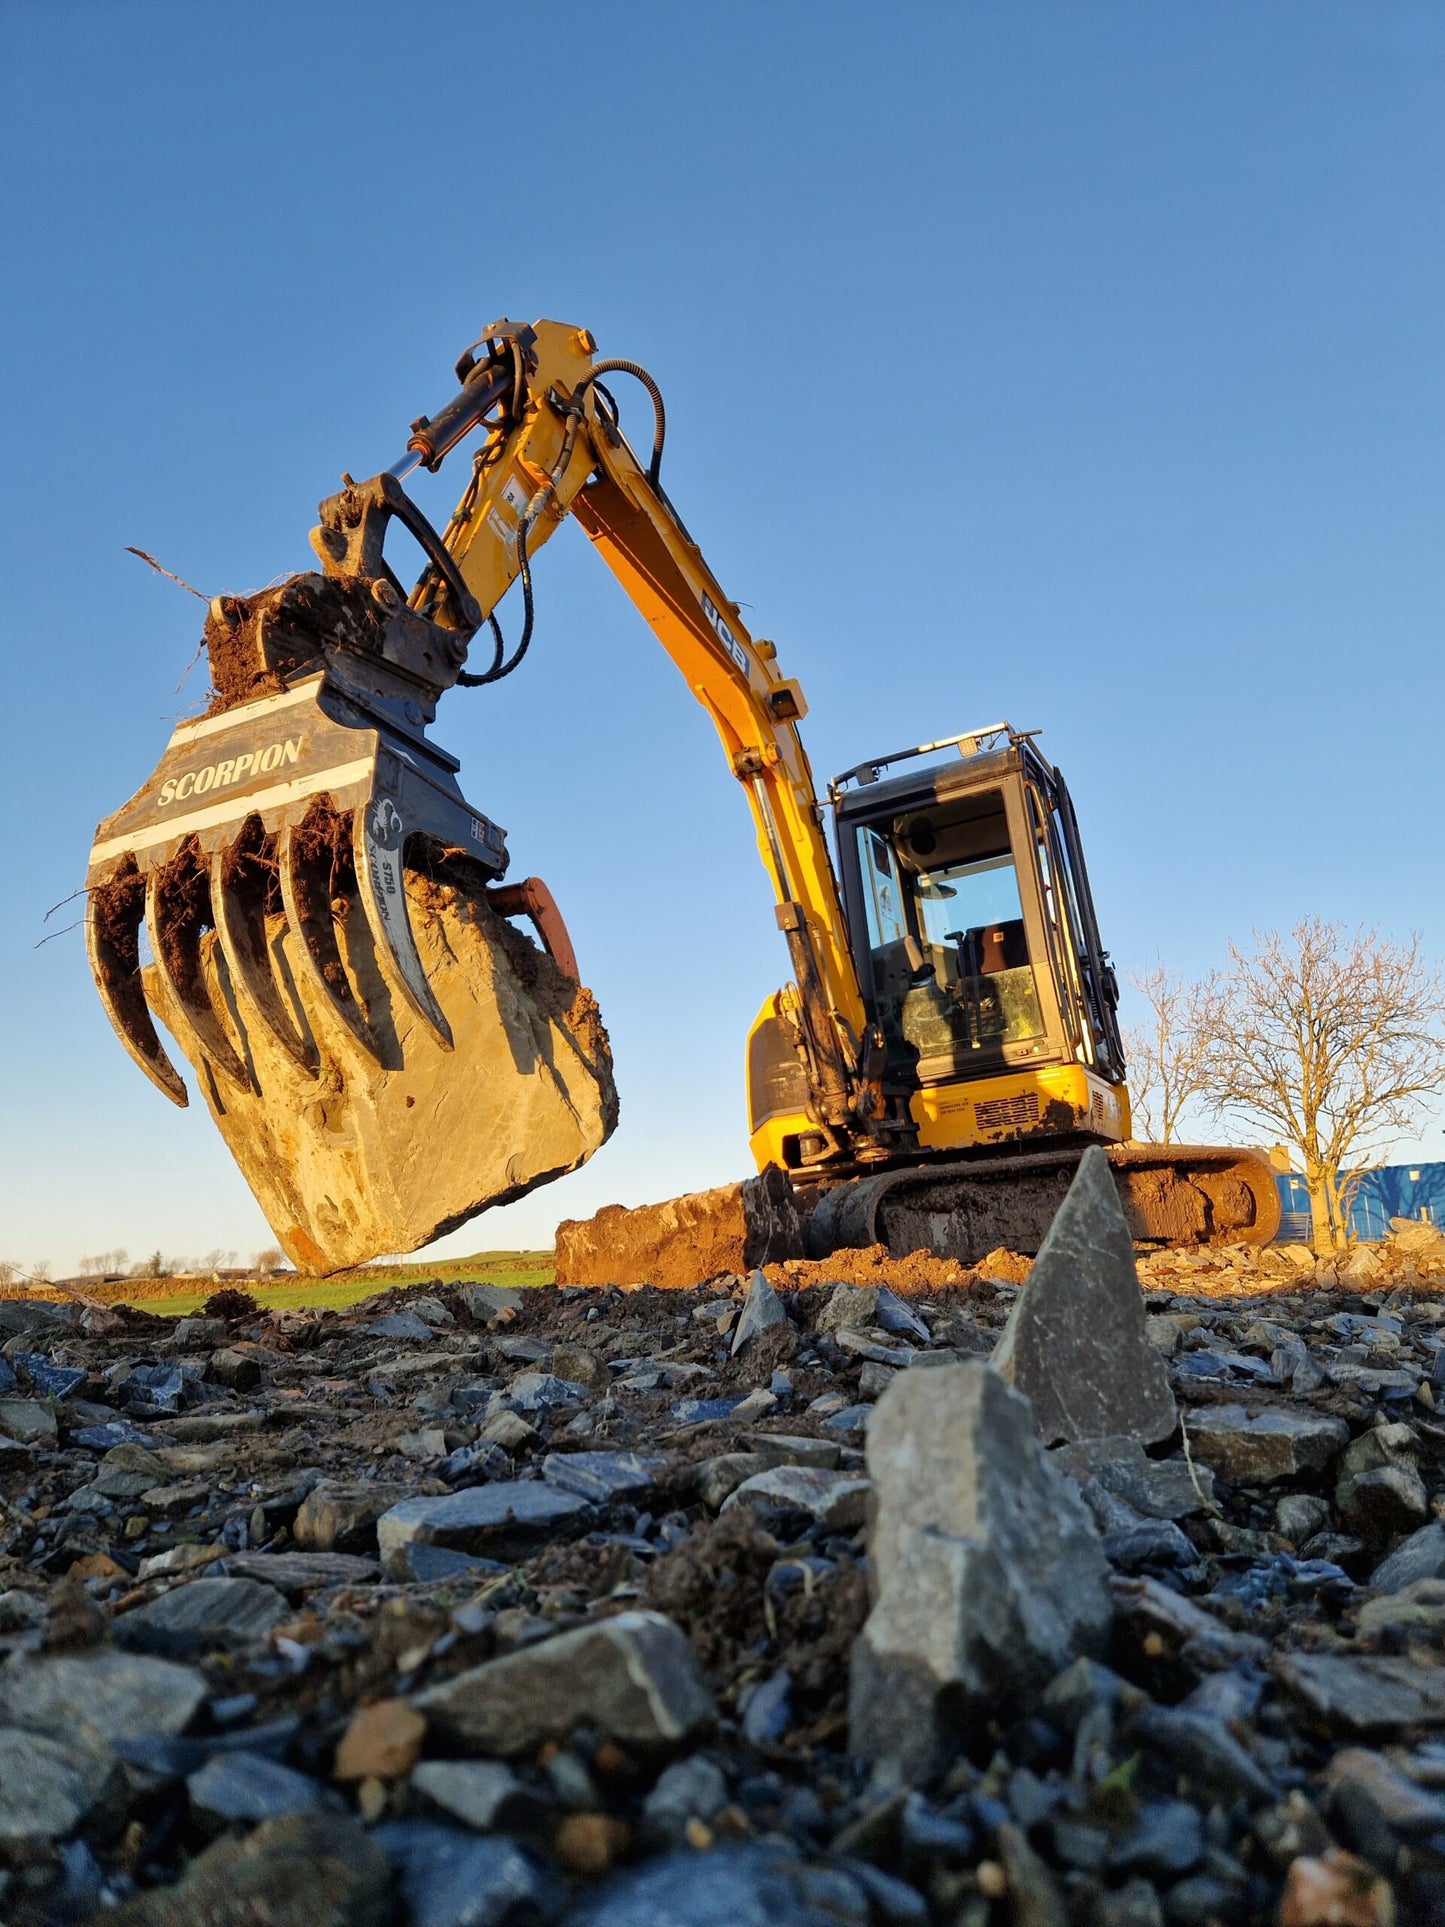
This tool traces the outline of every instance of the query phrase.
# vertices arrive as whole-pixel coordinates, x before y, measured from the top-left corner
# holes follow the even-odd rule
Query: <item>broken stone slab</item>
[[[834,1441],[803,1435],[753,1431],[740,1441],[749,1452],[761,1454],[768,1465],[789,1465],[808,1466],[824,1470],[833,1470],[839,1465],[842,1448]]]
[[[121,1644],[143,1652],[175,1657],[201,1653],[216,1648],[241,1648],[259,1641],[291,1614],[283,1594],[253,1579],[234,1577],[208,1577],[188,1581],[153,1600],[116,1617],[113,1635]]]
[[[1036,1433],[1047,1444],[1099,1437],[1130,1436],[1147,1443],[1168,1438],[1176,1426],[1176,1409],[1164,1360],[1147,1336],[1144,1301],[1137,1274],[1131,1233],[1104,1152],[1095,1145],[1086,1150],[1067,1194],[1055,1216],[993,1356],[993,1368],[1031,1402]]]
[[[1187,1417],[1188,1444],[1195,1459],[1237,1485],[1267,1484],[1324,1468],[1348,1442],[1349,1428],[1343,1420],[1323,1413],[1284,1406],[1246,1407],[1237,1403],[1195,1407]]]
[[[560,1222],[556,1235],[556,1280],[559,1285],[640,1285],[687,1289],[724,1274],[748,1275],[762,1265],[803,1257],[800,1219],[790,1184],[781,1169],[771,1165],[760,1176],[642,1208],[608,1206],[588,1220]]]
[[[671,1463],[665,1456],[626,1452],[588,1451],[573,1453],[549,1453],[542,1463],[544,1481],[602,1507],[625,1499],[641,1503],[657,1493],[667,1476]]]
[[[1361,1656],[1330,1654],[1290,1653],[1276,1659],[1274,1674],[1287,1693],[1332,1732],[1362,1739],[1388,1739],[1415,1728],[1438,1729],[1445,1725],[1445,1670],[1408,1659],[1381,1655]]]
[[[481,1833],[510,1827],[526,1828],[536,1823],[547,1810],[547,1801],[502,1762],[473,1760],[426,1760],[414,1766],[410,1785],[443,1811]]]
[[[1081,1485],[1092,1478],[1148,1519],[1176,1521],[1206,1510],[1214,1498],[1214,1474],[1206,1467],[1196,1467],[1193,1475],[1184,1459],[1152,1460],[1136,1437],[1092,1439],[1054,1448],[1050,1458]]]
[[[586,1724],[622,1744],[645,1749],[680,1745],[710,1725],[714,1716],[713,1698],[685,1636],[672,1622],[656,1612],[630,1611],[556,1636],[484,1664],[417,1695],[411,1703],[450,1738],[487,1753],[509,1758],[527,1754],[547,1740],[565,1740],[576,1726]]]
[[[225,1556],[226,1574],[263,1581],[296,1601],[313,1590],[331,1586],[364,1584],[375,1579],[379,1573],[376,1559],[331,1552],[247,1552]]]
[[[734,1357],[750,1342],[770,1327],[788,1322],[787,1314],[781,1300],[760,1268],[752,1273],[742,1308],[733,1332],[731,1353]]]
[[[0,1672],[0,1723],[46,1733],[63,1740],[81,1736],[92,1745],[103,1746],[141,1733],[175,1735],[184,1731],[207,1695],[205,1676],[189,1667],[147,1656],[103,1649],[88,1655],[14,1658]]]
[[[345,1483],[323,1479],[313,1487],[302,1502],[293,1530],[296,1543],[305,1550],[360,1555],[376,1550],[376,1521],[395,1504],[419,1496],[440,1496],[446,1491],[441,1481]]]
[[[877,1503],[870,1534],[872,1612],[852,1650],[848,1744],[857,1758],[891,1763],[906,1779],[923,1780],[956,1751],[963,1728],[982,1713],[1024,1709],[1077,1654],[1098,1654],[1107,1640],[1112,1615],[1107,1565],[1096,1531],[1074,1484],[1048,1460],[1037,1440],[1028,1403],[982,1363],[967,1362],[928,1372],[903,1372],[878,1403],[868,1434],[867,1461]]]
[[[136,1895],[107,1917],[108,1927],[195,1927],[197,1923],[236,1924],[261,1920],[278,1927],[386,1927],[392,1917],[391,1868],[385,1853],[350,1816],[321,1808],[262,1822],[243,1836],[224,1834],[189,1864],[177,1884]]]
[[[294,951],[302,938],[287,924],[275,940],[281,967],[298,987],[321,1058],[321,1083],[288,1055],[267,1025],[238,1019],[218,947],[207,947],[203,960],[208,992],[242,1029],[241,1045],[258,1089],[227,1088],[223,1107],[201,1065],[193,1066],[213,1119],[280,1243],[299,1272],[325,1273],[367,1261],[381,1252],[407,1253],[493,1204],[514,1200],[582,1165],[611,1135],[618,1113],[610,1050],[594,999],[477,894],[434,882],[405,870],[407,906],[423,971],[452,1031],[453,1049],[444,1048],[429,1026],[392,996],[378,968],[365,915],[338,918],[334,925],[344,963],[381,1049],[379,1058],[362,1047],[325,997],[314,994]],[[174,1038],[193,1036],[160,972],[148,973],[147,995]]]
[[[721,1508],[724,1513],[738,1506],[748,1506],[758,1513],[761,1525],[770,1530],[775,1522],[789,1539],[797,1535],[787,1530],[787,1522],[800,1518],[827,1531],[851,1532],[863,1523],[870,1489],[868,1480],[847,1472],[781,1464],[747,1477],[726,1499]]]
[[[1445,1525],[1436,1520],[1417,1530],[1375,1567],[1369,1578],[1369,1585],[1389,1593],[1396,1593],[1419,1580],[1445,1580]]]
[[[863,1330],[875,1327],[888,1332],[909,1334],[927,1343],[931,1335],[927,1324],[887,1287],[879,1285],[856,1286],[844,1282],[833,1285],[828,1299],[815,1320],[815,1329],[834,1333],[844,1330]]]
[[[393,1570],[403,1546],[415,1541],[465,1553],[504,1553],[515,1548],[529,1548],[591,1520],[592,1510],[585,1500],[544,1481],[511,1481],[471,1487],[445,1497],[409,1499],[385,1512],[377,1522],[377,1538],[384,1574]]]
[[[433,1327],[408,1307],[398,1312],[386,1316],[362,1328],[363,1334],[367,1336],[425,1342],[429,1341],[436,1336]]]
[[[109,1756],[75,1743],[69,1744],[43,1733],[0,1726],[0,1842],[37,1845],[64,1837],[74,1830],[101,1799],[115,1769]]]

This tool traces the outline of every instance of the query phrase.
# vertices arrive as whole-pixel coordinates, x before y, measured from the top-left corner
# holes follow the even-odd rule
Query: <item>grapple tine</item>
[[[194,844],[187,844],[167,863],[150,871],[146,881],[145,916],[156,967],[173,996],[173,1021],[188,1026],[193,1036],[177,1040],[193,1046],[186,1054],[203,1056],[244,1091],[255,1089],[250,1072],[223,1027],[206,984],[200,950],[202,931],[211,922],[208,869]]]
[[[383,1061],[383,1053],[351,985],[336,939],[331,902],[331,869],[335,859],[335,845],[324,839],[315,839],[317,847],[311,849],[313,827],[318,820],[313,813],[301,826],[287,822],[281,830],[279,845],[279,880],[287,918],[298,939],[296,954],[308,981],[359,1043],[378,1063]]]
[[[95,983],[108,1018],[130,1056],[158,1089],[178,1107],[188,1107],[188,1090],[161,1043],[145,999],[140,970],[138,932],[144,917],[146,885],[132,856],[112,879],[90,886],[85,922],[87,951]]]
[[[271,963],[266,926],[268,883],[274,874],[274,843],[266,835],[258,818],[252,816],[232,843],[218,848],[211,860],[210,891],[215,925],[238,997],[250,1005],[288,1055],[305,1071],[315,1071],[319,1056],[312,1042],[299,1030],[279,989]]]
[[[428,1025],[439,1044],[448,1051],[454,1048],[451,1028],[429,985],[416,946],[407,908],[403,868],[404,822],[393,800],[383,795],[354,812],[354,858],[361,896],[375,936],[377,962],[390,990],[397,995]]]

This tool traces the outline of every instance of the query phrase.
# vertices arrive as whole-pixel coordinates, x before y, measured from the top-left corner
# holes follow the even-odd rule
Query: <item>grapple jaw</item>
[[[208,1105],[283,1244],[304,1270],[324,1270],[415,1245],[502,1196],[516,1196],[583,1161],[610,1133],[617,1114],[607,1044],[550,895],[536,879],[498,889],[509,860],[504,832],[462,797],[455,760],[425,735],[438,695],[456,679],[478,613],[462,585],[435,571],[424,615],[410,607],[380,556],[380,531],[405,497],[390,476],[333,497],[312,540],[328,573],[299,575],[253,597],[217,599],[205,625],[216,695],[210,715],[179,724],[147,784],[97,828],[87,875],[87,948],[100,999],[127,1052],[167,1098],[184,1106],[188,1091],[155,1026],[158,1016],[196,1072]],[[417,1155],[421,1106],[451,1137],[438,1156]],[[529,915],[544,942],[541,956],[504,919]]]
[[[87,875],[89,954],[103,1005],[131,1055],[166,1095],[184,1104],[184,1088],[155,1031],[143,990],[138,933],[144,924],[153,963],[186,1033],[177,1039],[192,1062],[202,1058],[232,1084],[249,1089],[254,1079],[206,982],[200,950],[206,932],[215,931],[234,997],[302,1067],[314,1067],[317,1054],[302,998],[278,975],[267,918],[282,915],[299,939],[293,949],[309,991],[378,1063],[384,1054],[339,951],[333,903],[368,918],[370,942],[387,988],[428,1025],[443,1048],[452,1047],[450,1026],[423,972],[407,908],[402,864],[409,839],[424,839],[423,850],[458,853],[483,887],[502,878],[508,860],[503,830],[465,802],[455,781],[456,762],[423,736],[372,710],[322,672],[284,691],[178,727],[148,784],[98,829]]]

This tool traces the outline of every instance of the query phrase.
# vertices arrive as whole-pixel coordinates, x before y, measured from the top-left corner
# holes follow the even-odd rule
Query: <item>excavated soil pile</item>
[[[1094,1519],[1113,1632],[1031,1702],[1004,1700],[963,1727],[939,1770],[909,1787],[848,1755],[848,1655],[869,1608],[867,1426],[880,1396],[992,1352],[1019,1291],[985,1274],[935,1284],[877,1260],[857,1286],[723,1279],[686,1291],[436,1285],[389,1292],[349,1311],[168,1319],[120,1309],[0,1300],[0,1916],[12,1927],[81,1920],[365,1924],[767,1922],[769,1927],[1024,1927],[1429,1922],[1445,1915],[1445,1427],[1445,1242],[1415,1230],[1334,1268],[1288,1252],[1148,1262],[1146,1336],[1166,1365],[1182,1426],[1149,1450],[1124,1437],[1049,1452]]]

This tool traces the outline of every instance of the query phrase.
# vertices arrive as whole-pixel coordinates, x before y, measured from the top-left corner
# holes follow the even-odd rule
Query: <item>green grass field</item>
[[[538,1286],[553,1282],[553,1254],[548,1251],[501,1251],[480,1253],[465,1258],[415,1262],[356,1270],[325,1279],[299,1280],[288,1277],[273,1284],[235,1279],[224,1281],[248,1292],[267,1309],[343,1308],[390,1288],[438,1280],[448,1283],[484,1280],[508,1286]],[[125,1293],[125,1302],[145,1310],[176,1317],[196,1312],[219,1286],[210,1281],[178,1279],[161,1291],[147,1281],[138,1281],[134,1294]]]

